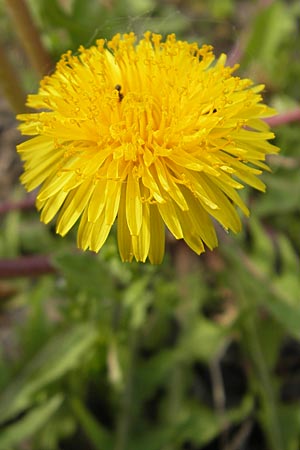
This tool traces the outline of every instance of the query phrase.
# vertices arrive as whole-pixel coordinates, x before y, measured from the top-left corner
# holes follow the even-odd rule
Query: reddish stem
[[[25,210],[34,208],[35,204],[35,196],[30,195],[24,199],[16,202],[5,202],[1,204],[0,205],[0,215],[5,214],[11,211],[16,210]]]
[[[37,255],[33,256],[20,257],[13,259],[0,259],[0,279],[6,278],[27,277],[33,277],[51,273],[54,273],[56,270],[52,264],[50,260],[49,256],[43,255]]]
[[[265,119],[265,120],[269,125],[273,127],[282,125],[293,122],[300,121],[300,108],[298,107],[293,110],[283,113],[276,115],[276,116]]]

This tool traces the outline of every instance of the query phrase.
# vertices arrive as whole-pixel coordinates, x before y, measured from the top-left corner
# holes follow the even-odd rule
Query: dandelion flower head
[[[168,35],[164,41],[160,35],[148,32],[138,41],[134,33],[116,35],[108,42],[102,39],[89,49],[81,47],[76,55],[66,52],[58,63],[55,72],[41,81],[38,93],[28,96],[28,105],[38,112],[19,115],[21,133],[33,137],[17,146],[24,163],[22,181],[29,192],[39,187],[36,206],[41,212],[41,220],[48,224],[57,214],[56,231],[63,236],[78,222],[77,241],[78,247],[99,252],[116,221],[119,252],[123,261],[145,261],[148,257],[151,263],[160,263],[164,255],[166,227],[177,239],[182,239],[198,254],[218,246],[213,220],[218,221],[225,229],[239,232],[241,225],[238,209],[248,216],[249,211],[237,192],[247,184],[263,192],[265,186],[257,176],[268,166],[264,162],[267,154],[277,152],[277,148],[267,141],[274,137],[263,119],[275,112],[262,102],[261,92],[264,85],[255,86],[250,80],[231,75],[237,67],[226,67],[226,55],[215,58],[211,46],[177,40],[174,34]]]

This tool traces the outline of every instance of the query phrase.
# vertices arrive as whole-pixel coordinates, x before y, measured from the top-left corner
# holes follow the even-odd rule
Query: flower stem
[[[24,0],[6,0],[6,6],[16,26],[16,31],[32,65],[40,76],[44,76],[46,74],[52,69],[53,65],[51,58],[42,43],[40,34],[33,21],[29,10]]]
[[[26,95],[22,87],[21,82],[17,75],[16,71],[13,66],[4,49],[0,42],[0,83],[4,93],[5,97],[9,103],[12,110],[16,113],[20,113],[28,111],[25,105],[26,99]]]
[[[249,314],[246,321],[246,331],[249,337],[248,342],[256,368],[260,383],[259,384],[259,389],[265,416],[265,426],[271,449],[274,450],[283,450],[280,422],[277,412],[277,407],[272,387],[272,383],[262,350],[257,332],[255,317],[251,314]]]
[[[187,332],[196,313],[195,308],[195,304],[191,290],[191,275],[197,270],[198,264],[198,256],[191,252],[191,251],[183,241],[176,241],[172,250],[173,259],[173,263],[177,277],[180,300],[179,304],[175,311],[176,318],[182,334]],[[186,380],[186,363],[179,360],[174,364],[168,385],[168,397],[167,418],[168,424],[176,427],[181,418],[182,405],[184,397],[184,388]],[[170,445],[166,450],[172,450]]]
[[[126,376],[124,389],[122,395],[120,406],[120,411],[119,416],[117,421],[116,432],[116,437],[115,441],[114,450],[126,450],[128,442],[129,436],[132,417],[132,406],[133,388],[136,356],[138,341],[138,331],[132,329],[129,342],[129,364]]]

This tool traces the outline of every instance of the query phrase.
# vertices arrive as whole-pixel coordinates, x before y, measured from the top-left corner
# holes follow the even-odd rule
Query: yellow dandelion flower
[[[40,112],[19,115],[22,134],[36,136],[18,146],[18,151],[25,162],[22,181],[29,191],[41,186],[36,201],[43,222],[48,223],[57,213],[57,233],[63,236],[79,221],[78,234],[78,247],[98,252],[104,244],[113,225],[116,221],[119,251],[123,261],[145,261],[148,256],[151,263],[159,263],[163,259],[165,242],[165,225],[176,239],[182,239],[199,255],[206,247],[211,249],[217,246],[217,239],[212,219],[216,219],[224,228],[237,232],[242,228],[236,206],[248,216],[248,210],[237,192],[246,184],[263,191],[265,186],[257,177],[263,169],[269,169],[264,162],[266,154],[278,152],[267,140],[274,137],[263,118],[274,114],[273,110],[262,103],[262,85],[254,86],[250,80],[231,75],[237,67],[225,67],[226,57],[223,53],[216,61],[211,47],[177,40],[173,33],[163,40],[160,35],[147,32],[138,43],[134,33],[113,36],[112,41],[98,40],[96,45],[88,49],[81,47],[77,56],[69,52],[63,55],[54,73],[42,80],[37,94],[28,96],[28,105]]]

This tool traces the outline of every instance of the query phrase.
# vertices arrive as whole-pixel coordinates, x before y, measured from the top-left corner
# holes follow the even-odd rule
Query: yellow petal
[[[58,212],[66,198],[68,194],[63,191],[59,191],[56,196],[53,196],[49,198],[44,202],[41,204],[37,205],[38,209],[42,209],[41,216],[41,220],[45,223],[49,223]]]
[[[80,187],[70,192],[60,212],[57,222],[56,232],[63,236],[69,231],[78,219],[87,205],[90,197],[93,191],[94,187],[93,183],[89,180],[82,183]]]
[[[118,216],[117,231],[118,245],[121,258],[123,262],[131,262],[133,257],[132,241],[126,218],[126,187],[125,183],[122,187]]]
[[[119,181],[109,180],[107,181],[106,192],[106,200],[105,217],[105,223],[111,226],[114,223],[119,207],[121,191],[122,184],[123,183]]]
[[[103,180],[99,180],[95,183],[95,187],[91,197],[90,200],[88,207],[88,220],[91,222],[95,222],[98,218],[102,212],[105,207],[106,203],[106,189],[107,181],[108,180],[104,179]]]
[[[171,198],[165,202],[167,203],[159,204],[157,205],[158,207],[159,212],[163,220],[168,228],[175,237],[176,239],[180,239],[183,238],[183,234],[181,224],[179,219],[173,202]]]
[[[165,250],[165,230],[163,221],[161,216],[156,205],[151,205],[149,210],[150,214],[150,242],[149,255],[149,259],[152,264],[159,264],[162,262]]]
[[[134,256],[137,261],[145,262],[149,252],[150,244],[150,218],[149,205],[145,203],[143,205],[143,214],[142,225],[139,234],[136,236],[132,236],[132,247]]]
[[[133,175],[132,172],[129,172],[127,180],[126,201],[126,216],[128,225],[131,235],[137,236],[140,231],[142,223],[142,208],[141,197],[140,192],[139,181],[136,176]]]

